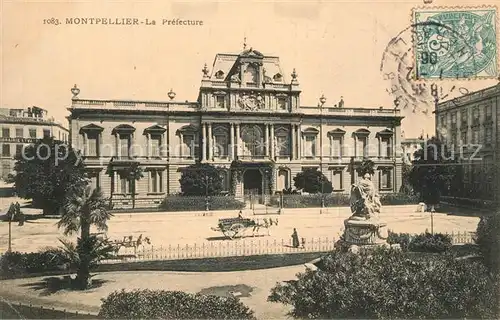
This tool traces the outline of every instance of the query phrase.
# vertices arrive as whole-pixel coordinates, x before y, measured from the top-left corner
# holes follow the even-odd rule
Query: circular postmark
[[[390,40],[383,54],[380,69],[384,80],[388,85],[386,90],[390,95],[394,97],[396,106],[403,110],[409,110],[413,113],[417,113],[430,116],[437,102],[452,96],[454,91],[467,92],[469,91],[465,88],[458,86],[452,82],[438,81],[443,79],[444,72],[439,72],[439,76],[434,79],[431,77],[427,79],[435,82],[423,81],[417,70],[418,66],[415,61],[424,57],[417,55],[416,48],[423,40],[422,35],[419,30],[427,27],[438,28],[443,28],[448,31],[448,36],[455,45],[459,43],[463,45],[469,50],[470,46],[462,39],[460,34],[452,30],[451,27],[434,21],[426,21],[419,23],[413,24],[403,30],[396,36]],[[438,39],[429,37],[429,41],[427,41],[427,46],[437,46],[432,40]],[[441,55],[446,54],[444,48],[440,52]],[[430,55],[426,58],[430,65]],[[470,57],[473,63],[476,57]],[[435,62],[433,57],[431,62]],[[458,78],[456,74],[454,78]]]

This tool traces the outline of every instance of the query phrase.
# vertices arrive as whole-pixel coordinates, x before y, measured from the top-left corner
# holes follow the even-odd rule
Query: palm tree
[[[76,282],[78,287],[83,290],[87,288],[90,284],[90,268],[92,261],[91,251],[94,250],[88,244],[92,243],[90,230],[91,226],[96,226],[98,230],[107,231],[107,221],[113,216],[108,210],[108,204],[102,193],[99,189],[92,189],[89,185],[76,190],[68,196],[63,206],[61,219],[58,223],[58,228],[64,228],[64,235],[70,235],[80,231],[77,248],[79,259]]]

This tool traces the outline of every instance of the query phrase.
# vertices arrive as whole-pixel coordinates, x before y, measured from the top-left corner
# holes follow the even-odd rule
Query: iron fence
[[[105,260],[101,263],[114,263],[126,261],[128,262],[152,260],[177,260],[243,256],[282,254],[325,252],[333,250],[336,238],[320,237],[319,238],[301,238],[298,247],[294,247],[291,239],[271,240],[253,240],[242,239],[223,241],[216,241],[181,245],[155,246],[153,245],[149,246],[145,245],[136,249],[132,248],[122,248],[116,258]],[[465,232],[458,232],[444,233],[452,238],[452,244],[470,244],[474,243],[474,232]]]

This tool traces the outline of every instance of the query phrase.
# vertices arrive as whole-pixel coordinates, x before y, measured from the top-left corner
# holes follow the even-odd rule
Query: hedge
[[[102,300],[101,308],[98,317],[108,319],[255,319],[254,312],[247,307],[234,297],[223,297],[188,293],[177,291],[149,290],[136,290],[128,292],[122,289],[121,291],[115,291]]]
[[[428,232],[416,235],[411,235],[407,233],[396,233],[389,231],[387,241],[390,244],[400,244],[402,250],[405,251],[419,252],[436,253],[440,253],[444,252],[448,250],[452,247],[452,240],[451,236],[444,234],[438,233],[434,234],[428,233]]]
[[[350,195],[342,193],[332,193],[323,195],[319,194],[301,195],[283,195],[283,208],[297,208],[320,207],[322,206],[322,197],[324,207],[341,207],[350,206]],[[389,194],[381,194],[380,198],[382,205],[397,205],[418,204],[418,197],[412,196],[402,193],[391,193]],[[271,202],[272,205],[279,206],[279,196],[273,196]]]
[[[479,247],[483,258],[486,265],[492,273],[500,277],[500,211],[490,216],[485,216],[481,217],[476,230],[476,235],[475,242]]]
[[[167,196],[160,205],[160,209],[167,211],[201,211],[206,210],[206,197],[174,196]],[[208,210],[239,210],[245,207],[244,203],[230,196],[212,196],[208,198]]]
[[[298,274],[296,280],[276,285],[267,300],[292,306],[291,316],[306,319],[344,319],[348,318],[379,319],[398,319],[477,318],[490,319],[497,318],[495,306],[498,302],[495,292],[495,284],[487,269],[480,261],[456,260],[450,255],[439,255],[427,254],[430,259],[423,260],[415,259],[408,253],[398,250],[380,248],[373,251],[359,254],[334,252],[323,259],[321,269]]]
[[[67,258],[63,251],[59,249],[48,249],[48,250],[32,253],[8,252],[1,256],[0,261],[0,274],[3,276],[13,276],[29,274],[63,270],[67,264]]]

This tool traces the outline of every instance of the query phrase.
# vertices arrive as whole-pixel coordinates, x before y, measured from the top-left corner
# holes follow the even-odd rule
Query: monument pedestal
[[[335,243],[336,250],[358,252],[362,249],[362,250],[374,248],[380,246],[390,247],[386,240],[388,235],[387,224],[376,219],[365,219],[356,217],[352,217],[344,221],[345,230],[340,239]]]

